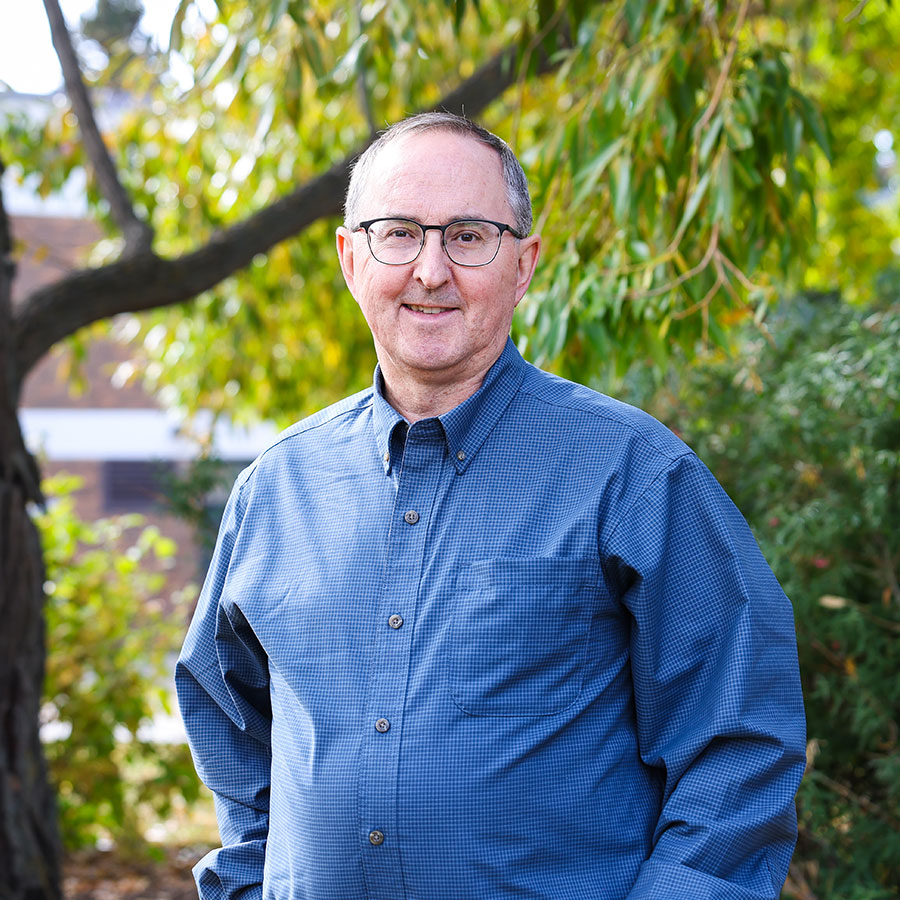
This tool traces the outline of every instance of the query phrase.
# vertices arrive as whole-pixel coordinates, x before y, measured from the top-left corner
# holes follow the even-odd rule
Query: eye
[[[488,240],[488,231],[492,226],[485,223],[475,222],[465,222],[461,223],[456,223],[453,228],[447,230],[447,240],[457,244],[469,246],[480,244]]]
[[[403,243],[410,242],[416,242],[420,240],[420,234],[415,222],[404,220],[394,219],[379,222],[371,228],[371,232],[375,239],[381,242]]]

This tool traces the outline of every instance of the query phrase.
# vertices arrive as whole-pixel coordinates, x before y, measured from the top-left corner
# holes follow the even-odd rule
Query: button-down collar
[[[519,354],[511,340],[507,339],[503,352],[487,373],[479,389],[459,406],[438,417],[443,429],[448,453],[459,474],[463,473],[473,460],[485,439],[505,410],[521,384],[527,364]],[[398,447],[402,448],[403,440],[396,441],[395,436],[405,437],[407,422],[389,403],[384,396],[383,376],[379,365],[375,369],[373,389],[373,423],[378,451],[381,456],[385,475],[400,461],[395,458]]]

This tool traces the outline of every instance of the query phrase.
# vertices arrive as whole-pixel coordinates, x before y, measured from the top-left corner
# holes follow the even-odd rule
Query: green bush
[[[132,514],[86,523],[75,514],[72,493],[79,487],[79,479],[62,475],[45,481],[48,508],[36,516],[45,548],[48,661],[42,715],[46,733],[45,750],[57,790],[61,830],[67,847],[93,846],[101,837],[131,846],[141,842],[140,821],[143,810],[166,816],[173,802],[193,801],[200,788],[185,745],[159,745],[143,739],[141,729],[156,715],[170,711],[169,683],[173,656],[183,635],[186,597],[172,597],[166,606],[158,595],[164,580],[162,570],[175,549],[173,542]]]
[[[884,299],[877,308],[856,309],[829,295],[794,300],[770,324],[770,339],[755,330],[733,361],[720,359],[690,369],[656,398],[655,412],[683,435],[710,467],[748,519],[763,550],[794,605],[808,720],[808,770],[798,798],[801,832],[793,869],[795,884],[806,884],[817,897],[870,900],[900,897],[900,584],[900,302]]]

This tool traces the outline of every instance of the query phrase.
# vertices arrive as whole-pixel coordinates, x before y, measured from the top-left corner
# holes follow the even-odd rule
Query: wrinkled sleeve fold
[[[658,771],[663,788],[663,808],[654,833],[652,855],[643,865],[628,900],[774,900],[780,895],[796,838],[794,798],[805,765],[805,732],[792,609],[760,551],[746,523],[717,482],[692,453],[669,464],[617,522],[606,549],[610,569],[632,618],[631,659],[639,748],[642,761]]]
[[[267,660],[231,593],[232,570],[243,515],[240,480],[227,504],[209,571],[174,674],[178,699],[198,775],[214,795],[222,847],[209,852],[193,869],[201,900],[255,900],[261,898],[269,811],[271,711],[269,701]]]

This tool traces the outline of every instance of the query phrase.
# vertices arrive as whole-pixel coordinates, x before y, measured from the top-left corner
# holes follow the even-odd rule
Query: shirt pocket
[[[583,688],[585,661],[596,597],[600,583],[598,560],[565,558],[503,558],[475,562],[460,570],[453,604],[448,657],[449,689],[454,702],[467,714],[481,716],[535,716],[559,713],[577,700]]]

